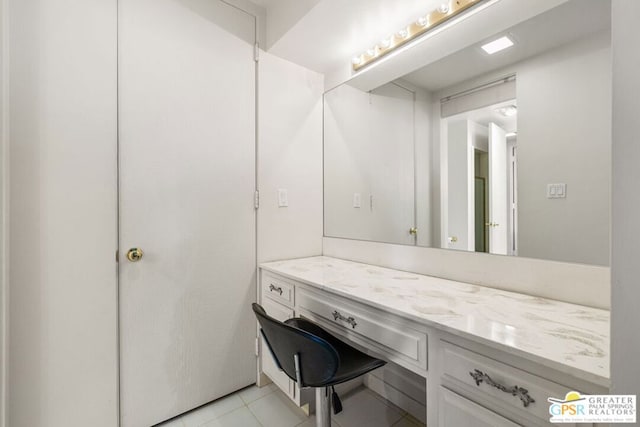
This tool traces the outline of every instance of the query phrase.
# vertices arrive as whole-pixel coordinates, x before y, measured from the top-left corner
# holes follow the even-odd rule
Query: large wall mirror
[[[571,0],[460,49],[374,88],[362,89],[357,77],[325,93],[324,102],[324,224],[326,236],[600,265],[609,266],[611,146],[611,77],[610,0]],[[487,44],[497,40],[508,47],[489,54]]]

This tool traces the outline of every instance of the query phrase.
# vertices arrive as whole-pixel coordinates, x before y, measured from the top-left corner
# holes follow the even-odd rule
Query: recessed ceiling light
[[[503,50],[510,47],[514,45],[513,41],[507,36],[504,36],[497,39],[482,46],[481,47],[485,52],[489,54],[493,54]]]

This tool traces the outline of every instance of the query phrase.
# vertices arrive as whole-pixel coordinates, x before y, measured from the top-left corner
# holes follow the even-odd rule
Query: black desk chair
[[[316,400],[316,427],[331,427],[331,406],[332,400],[335,414],[341,410],[341,404],[334,390],[332,395],[328,390],[335,385],[358,377],[386,364],[386,362],[368,355],[339,340],[314,323],[301,318],[292,318],[283,323],[269,316],[259,304],[253,303],[252,307],[261,327],[261,332],[278,367],[297,383],[300,388],[309,387],[315,388]]]

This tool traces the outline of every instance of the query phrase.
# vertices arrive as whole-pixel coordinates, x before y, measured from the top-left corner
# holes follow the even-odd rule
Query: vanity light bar
[[[370,64],[378,59],[424,34],[441,24],[457,16],[469,8],[487,0],[450,0],[441,4],[437,9],[426,15],[419,18],[414,22],[403,28],[394,34],[384,39],[375,46],[356,56],[352,60],[352,65],[354,72]]]

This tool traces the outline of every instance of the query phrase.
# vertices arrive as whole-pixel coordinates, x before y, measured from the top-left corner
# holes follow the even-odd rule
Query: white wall
[[[319,255],[322,250],[322,96],[324,89],[323,76],[270,54],[261,51],[259,64],[258,181],[260,193],[260,207],[258,211],[258,262],[283,259]],[[289,207],[278,207],[278,189],[288,190]]]
[[[321,1],[319,0],[280,0],[276,2],[270,2],[266,4],[267,10],[266,44],[264,45],[268,50],[275,44],[311,10]],[[264,3],[266,0],[256,0],[257,3]]]
[[[90,1],[82,0],[10,0],[10,213],[10,321],[8,423],[11,427],[116,426],[118,422],[117,405],[116,207],[117,75],[116,76],[117,0]]]
[[[517,75],[518,129],[518,256],[609,266],[611,146],[611,52],[610,35],[601,34],[558,49],[514,67]],[[567,195],[566,199],[546,199],[546,187],[552,183],[567,183]]]
[[[640,117],[640,51],[637,44],[640,39],[640,27],[636,24],[640,13],[640,2],[632,0],[613,0],[612,18],[613,74],[613,158],[612,265],[612,356],[611,365],[612,393],[640,395],[640,341],[638,337],[640,289],[640,264],[638,260],[638,242],[640,238],[640,192],[637,187],[640,182]]]
[[[266,24],[267,16],[266,18],[267,10],[259,1],[254,2],[250,0],[219,0],[245,12],[255,18],[255,39],[260,46],[266,45]],[[201,1],[199,0],[187,0],[190,1]],[[204,2],[205,5],[211,2]]]

